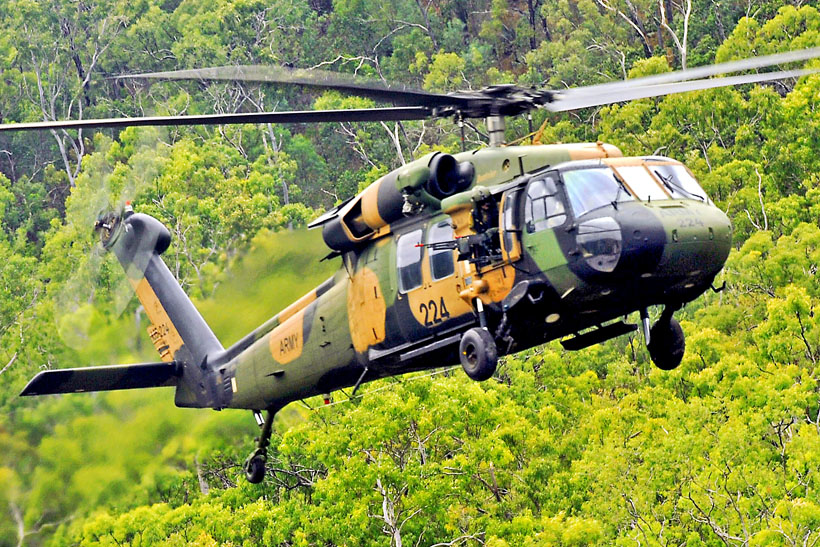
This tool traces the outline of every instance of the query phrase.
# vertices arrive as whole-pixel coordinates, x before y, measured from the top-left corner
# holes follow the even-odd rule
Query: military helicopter
[[[150,320],[148,333],[162,361],[154,363],[40,371],[20,393],[24,396],[77,392],[174,386],[177,407],[251,409],[262,431],[255,448],[244,464],[247,481],[262,482],[274,415],[290,402],[351,387],[354,394],[365,381],[460,363],[469,377],[480,382],[493,376],[499,357],[559,338],[566,350],[577,350],[641,328],[652,362],[666,371],[679,366],[685,349],[684,334],[673,313],[712,287],[730,252],[732,227],[726,215],[713,204],[687,166],[662,156],[624,157],[617,147],[603,142],[504,147],[505,118],[541,108],[556,112],[687,91],[799,77],[817,70],[793,70],[713,78],[709,77],[820,57],[820,47],[623,81],[557,91],[502,85],[481,90],[442,94],[360,80],[333,73],[265,67],[226,67],[124,76],[145,79],[234,80],[283,83],[334,89],[393,103],[382,108],[62,121],[2,125],[0,131],[162,125],[410,120],[452,116],[460,125],[467,119],[486,118],[489,146],[456,154],[432,153],[389,173],[310,223],[310,228],[320,228],[331,257],[342,257],[337,273],[227,349],[223,347],[160,257],[170,244],[170,231],[153,217],[126,209],[101,216],[94,225],[103,246],[117,256]],[[649,308],[664,307],[654,325],[650,326]],[[641,319],[636,325],[625,320],[636,311]]]

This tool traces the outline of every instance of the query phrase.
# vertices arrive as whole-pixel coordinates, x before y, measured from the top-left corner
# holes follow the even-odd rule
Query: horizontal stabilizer
[[[176,362],[165,362],[78,368],[43,371],[36,375],[21,392],[20,396],[29,396],[62,393],[69,393],[175,386],[182,369]]]

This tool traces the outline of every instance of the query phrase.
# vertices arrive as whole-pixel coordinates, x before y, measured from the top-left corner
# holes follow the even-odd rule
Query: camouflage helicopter
[[[820,57],[820,47],[636,79],[558,91],[529,89],[508,85],[444,94],[376,83],[331,73],[266,67],[227,67],[133,75],[126,77],[152,79],[236,80],[293,84],[334,89],[393,103],[389,108],[61,121],[2,125],[0,131],[162,125],[411,120],[442,117],[486,119],[489,146],[455,154],[433,153],[393,171],[313,221],[309,227],[320,228],[331,257],[342,257],[337,273],[228,348],[224,348],[184,292],[160,256],[170,246],[170,231],[153,217],[127,209],[102,215],[94,225],[103,246],[117,256],[150,320],[148,333],[162,361],[141,364],[41,371],[22,391],[23,396],[77,392],[174,386],[177,407],[251,409],[262,432],[245,465],[246,479],[255,484],[263,479],[274,414],[291,402],[353,386],[353,394],[366,381],[459,363],[470,378],[479,381],[492,377],[499,357],[559,338],[566,350],[576,350],[641,329],[653,363],[665,371],[679,366],[685,350],[684,334],[673,313],[708,290],[730,254],[732,226],[681,162],[661,156],[624,157],[617,147],[602,142],[504,147],[505,118],[541,108],[556,112],[687,91],[798,77],[815,70],[791,70],[714,78],[709,77]],[[650,326],[649,308],[664,307],[654,325]],[[638,324],[625,322],[636,311]]]

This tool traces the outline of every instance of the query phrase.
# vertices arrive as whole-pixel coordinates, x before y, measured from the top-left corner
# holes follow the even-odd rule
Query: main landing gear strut
[[[264,478],[266,470],[267,450],[270,443],[273,422],[277,409],[272,407],[267,409],[265,418],[263,419],[260,411],[253,411],[258,424],[262,427],[261,432],[257,442],[256,448],[246,460],[244,464],[246,479],[251,483],[256,484],[261,482]]]
[[[650,357],[655,365],[662,370],[672,370],[680,366],[685,350],[685,336],[679,323],[672,315],[680,306],[666,305],[660,317],[650,331],[648,328],[649,322],[647,313],[645,309],[641,311],[642,325]]]

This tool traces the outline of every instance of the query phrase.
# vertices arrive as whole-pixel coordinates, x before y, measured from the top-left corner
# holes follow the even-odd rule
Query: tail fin
[[[180,286],[160,256],[170,245],[170,234],[166,227],[155,218],[144,214],[126,213],[117,225],[105,225],[106,230],[103,234],[103,243],[115,253],[126,272],[151,323],[148,331],[161,359],[166,362],[174,361],[180,365],[182,374],[178,380],[175,401],[177,406],[192,407],[219,407],[219,397],[215,381],[208,376],[213,375],[213,367],[207,365],[224,352],[223,347],[210,328]]]

